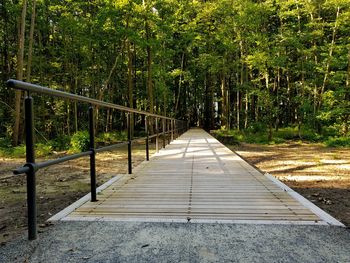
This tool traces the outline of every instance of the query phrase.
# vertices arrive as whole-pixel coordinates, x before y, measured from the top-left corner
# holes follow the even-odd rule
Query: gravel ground
[[[36,241],[27,241],[25,236],[18,240],[8,243],[0,248],[0,262],[48,262],[52,263],[57,262],[270,262],[350,262],[350,230],[342,227],[318,226],[276,225],[230,224],[162,223],[123,222],[60,222],[45,229]]]

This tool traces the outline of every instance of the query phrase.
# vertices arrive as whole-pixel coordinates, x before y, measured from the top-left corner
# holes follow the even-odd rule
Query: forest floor
[[[326,147],[322,144],[289,142],[283,144],[269,145],[247,144],[243,143],[238,146],[227,146],[240,155],[247,161],[265,173],[268,172],[318,206],[349,227],[350,225],[350,148],[334,148]]]
[[[40,170],[37,174],[37,201],[39,232],[43,231],[48,225],[46,220],[86,194],[90,191],[89,157],[79,159],[56,165]],[[14,239],[26,231],[27,227],[26,216],[26,179],[24,175],[15,176],[11,175],[13,170],[22,166],[26,160],[19,158],[0,158],[0,246],[4,245],[7,242]],[[100,153],[96,155],[97,186],[101,185],[118,174],[127,174],[127,146],[119,148],[117,151]],[[135,167],[145,160],[145,146],[140,144],[135,144],[133,147],[133,166]],[[37,162],[50,159],[54,159],[66,155],[62,152],[51,156],[45,159],[38,157]],[[150,156],[155,152],[154,144],[150,145]]]
[[[350,149],[340,148],[328,148],[318,144],[310,144],[290,142],[285,144],[273,145],[265,145],[243,144],[239,146],[229,146],[249,162],[265,172],[271,173],[289,186],[345,224],[350,227]],[[83,158],[40,170],[37,175],[37,200],[39,227],[39,232],[44,231],[47,226],[46,220],[84,195],[89,192],[89,158]],[[12,170],[23,165],[24,160],[17,158],[0,158],[0,246],[26,232],[26,183],[25,176],[12,176]],[[127,148],[122,148],[111,153],[102,153],[97,155],[97,162],[98,186],[119,174],[127,174]],[[133,166],[136,166],[145,159],[145,152],[144,145],[134,145],[133,150]],[[52,159],[64,155],[60,153],[51,157]],[[154,146],[152,145],[150,154],[154,154]]]

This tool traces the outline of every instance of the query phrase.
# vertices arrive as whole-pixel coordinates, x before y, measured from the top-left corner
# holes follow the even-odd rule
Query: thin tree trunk
[[[227,113],[227,89],[225,84],[226,84],[225,76],[224,72],[222,72],[221,77],[221,85],[222,101],[221,99],[222,105],[221,123],[221,127],[225,127],[226,131],[228,129],[227,124],[228,124]]]
[[[332,32],[332,37],[331,44],[329,50],[328,59],[327,61],[325,73],[322,85],[320,94],[320,98],[318,106],[318,111],[321,107],[322,103],[322,96],[324,93],[325,89],[328,79],[329,75],[330,61],[333,56],[333,52],[335,44],[336,31],[338,27],[338,19],[340,12],[340,8],[338,5],[337,9],[336,16],[333,29]]]
[[[248,125],[248,109],[249,105],[248,100],[248,92],[246,92],[245,97],[245,116],[244,125],[244,129],[247,129]]]
[[[179,78],[178,89],[176,101],[175,106],[175,113],[177,113],[179,104],[179,100],[181,95],[182,76],[182,74],[184,67],[184,62],[185,52],[182,52],[181,61],[181,70]]]
[[[78,114],[77,103],[78,102],[74,101],[74,128],[75,132],[78,132]],[[78,78],[77,75],[75,78],[74,91],[75,95],[77,93],[78,85]]]
[[[236,110],[237,108],[236,112],[237,116],[236,114],[237,118],[236,116],[237,119],[236,122],[237,120],[237,129],[239,132],[240,128],[240,93],[238,89],[236,92]]]
[[[129,106],[130,108],[134,108],[133,99],[134,101],[133,94],[133,83],[134,85],[133,78],[133,54],[131,50],[131,44],[129,40],[127,40],[126,43],[127,47],[128,65],[128,78],[127,76],[128,84],[128,96]],[[131,129],[131,133],[133,136],[134,130],[134,116],[132,113],[130,116]]]
[[[32,5],[31,23],[30,28],[29,40],[28,55],[26,81],[29,82],[30,82],[31,74],[32,58],[32,54],[34,38],[35,19],[36,13],[36,0],[33,0]]]
[[[350,48],[349,46],[348,57],[348,63],[347,72],[346,85],[345,96],[345,100],[347,103],[350,99]],[[348,125],[349,117],[349,113],[345,113],[347,114],[344,114],[343,126],[344,124],[343,133],[345,135],[347,135],[349,131],[349,123]]]
[[[17,64],[17,72],[16,76],[17,80],[23,80],[23,75],[24,53],[24,46],[25,30],[26,14],[27,4],[27,0],[23,0],[21,17],[19,19],[18,43]],[[18,145],[19,141],[19,133],[21,117],[21,104],[22,92],[18,90],[16,90],[15,95],[15,121],[13,131],[13,144],[14,146]]]

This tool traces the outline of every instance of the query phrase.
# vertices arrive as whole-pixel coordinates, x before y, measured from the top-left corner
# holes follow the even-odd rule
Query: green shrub
[[[25,145],[20,145],[15,147],[14,147],[9,150],[8,155],[12,157],[19,157],[17,158],[25,157],[26,155],[26,149]]]
[[[326,137],[336,137],[340,135],[339,131],[341,130],[341,127],[330,126],[328,127],[323,127],[322,130],[322,134]]]
[[[331,147],[350,147],[350,137],[329,137],[325,142],[326,146]]]
[[[239,144],[240,139],[234,131],[235,130],[229,130],[229,131],[222,129],[218,130],[211,131],[212,135],[218,140],[224,144],[228,144],[233,145]]]
[[[301,136],[302,138],[300,139],[312,142],[316,142],[321,141],[323,140],[323,136],[319,134],[313,130],[309,129],[302,129]]]
[[[239,140],[235,135],[229,134],[222,134],[218,133],[220,134],[216,134],[216,136],[215,136],[218,140],[224,144],[236,145],[239,144]]]
[[[12,147],[11,140],[11,139],[7,137],[4,137],[0,138],[0,148],[10,148]]]
[[[46,156],[52,154],[52,146],[48,144],[38,143],[36,144],[35,145],[35,156],[37,157],[41,157]]]
[[[284,128],[280,128],[276,133],[276,130],[273,134],[273,137],[279,138],[285,140],[292,140],[299,139],[299,137],[298,132],[296,127],[286,127]]]
[[[127,132],[125,131],[119,131],[117,132],[113,132],[103,133],[99,134],[96,140],[96,142],[105,143],[105,144],[114,143],[125,141],[127,141]]]
[[[246,130],[247,133],[258,133],[265,132],[266,130],[266,124],[260,123],[262,122],[256,122],[258,123],[253,123],[250,125],[249,126]]]
[[[64,150],[68,150],[70,145],[71,140],[70,136],[64,135],[60,136],[59,136],[55,139],[50,141],[49,143],[53,150],[58,151]]]
[[[26,155],[26,146],[24,145],[20,145],[15,147],[4,149],[6,148],[0,148],[0,156],[18,158],[24,158]],[[36,143],[35,146],[35,157],[43,157],[52,154],[52,146],[48,144],[38,143]]]
[[[89,137],[89,133],[86,131],[78,131],[71,137],[70,146],[71,144],[70,150],[74,151],[72,152],[85,151],[89,150],[89,144],[90,142]]]
[[[243,138],[243,141],[247,143],[264,144],[268,144],[269,142],[268,138],[268,134],[267,132],[265,133],[246,133]]]

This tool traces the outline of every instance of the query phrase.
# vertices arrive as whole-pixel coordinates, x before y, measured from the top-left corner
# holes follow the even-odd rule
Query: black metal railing
[[[36,172],[41,169],[49,166],[80,158],[86,156],[90,156],[90,173],[91,195],[91,202],[97,201],[96,190],[96,154],[101,152],[108,151],[127,145],[128,147],[128,173],[132,174],[132,142],[145,141],[146,147],[146,160],[149,161],[149,141],[155,137],[156,152],[159,152],[159,140],[160,134],[158,121],[162,120],[162,146],[165,147],[166,143],[166,136],[168,136],[168,143],[173,140],[188,129],[188,123],[185,121],[134,109],[115,104],[102,101],[70,93],[52,89],[21,81],[11,79],[7,81],[7,85],[11,88],[27,91],[27,95],[24,100],[25,119],[26,165],[13,171],[14,175],[26,174],[27,180],[27,198],[28,220],[28,236],[29,240],[33,240],[37,238],[37,220],[36,197]],[[89,111],[88,109],[90,149],[87,151],[62,157],[57,159],[36,163],[35,158],[34,127],[33,98],[30,93],[37,93],[71,100],[84,103],[89,103]],[[94,110],[95,106],[119,110],[127,113],[127,119],[128,141],[98,148],[95,147]],[[146,137],[133,139],[131,130],[132,126],[131,121],[131,114],[140,114],[145,116],[145,127]],[[154,118],[155,128],[154,134],[149,134],[150,128],[150,118]]]

